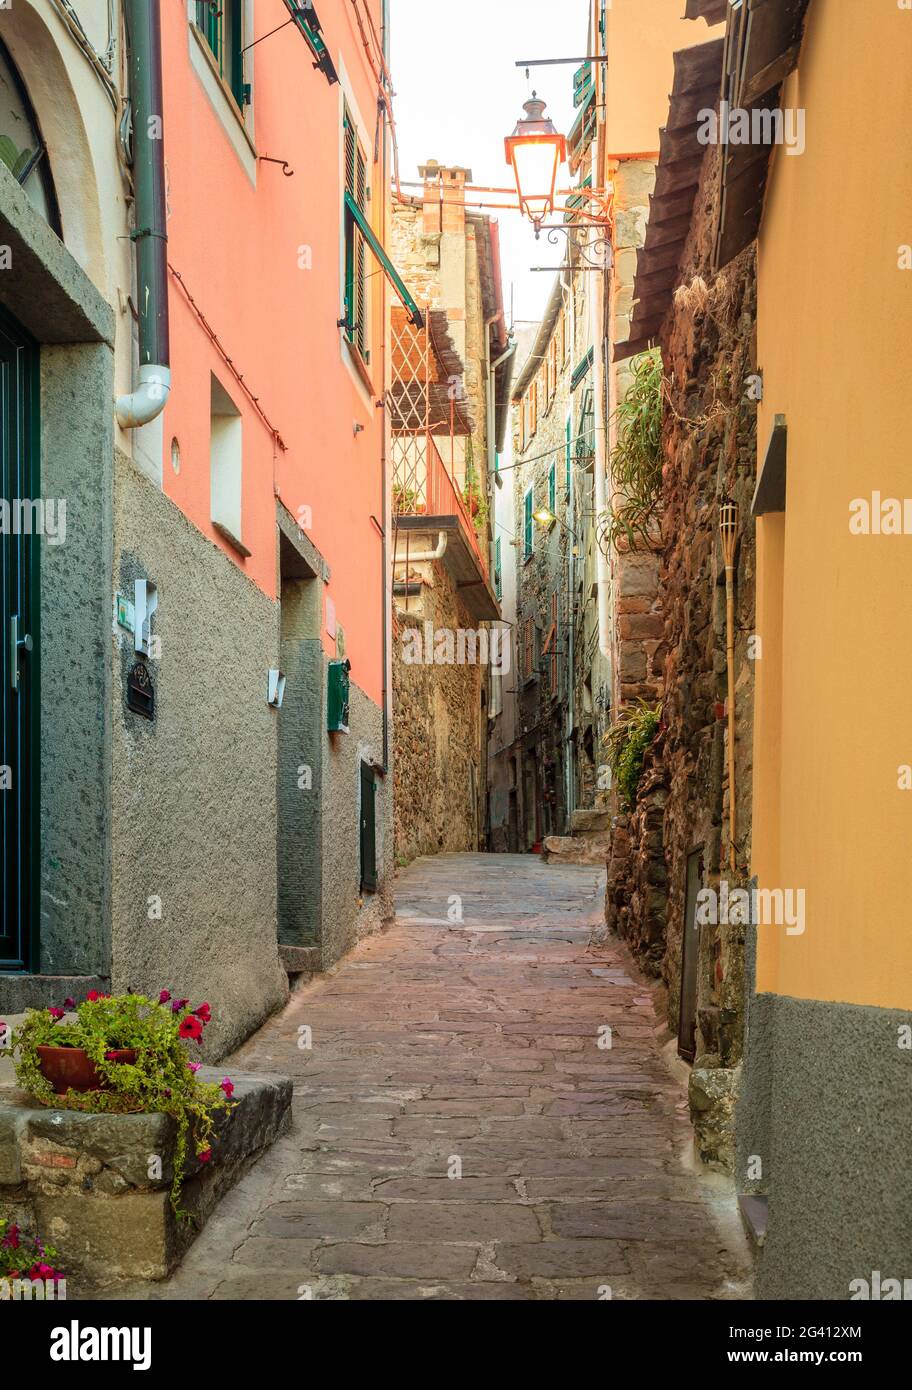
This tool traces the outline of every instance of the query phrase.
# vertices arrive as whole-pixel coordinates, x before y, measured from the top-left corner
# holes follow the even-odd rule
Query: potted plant
[[[57,1252],[53,1247],[44,1245],[39,1238],[25,1235],[16,1224],[10,1224],[8,1220],[0,1219],[0,1281],[28,1279],[52,1282],[55,1286],[65,1278],[64,1272],[56,1268],[53,1262],[57,1260]]]
[[[112,997],[93,990],[80,1005],[73,998],[64,999],[64,1006],[29,1010],[3,1051],[13,1056],[17,1082],[44,1105],[94,1112],[170,1114],[177,1127],[171,1200],[176,1216],[189,1218],[179,1205],[190,1142],[199,1161],[209,1162],[216,1114],[233,1109],[233,1084],[227,1076],[220,1084],[202,1082],[196,1077],[200,1064],[188,1059],[185,1043],[200,1045],[204,1028],[211,1018],[210,1004],[204,1003],[191,1010],[187,998],[174,998],[164,989],[156,1000],[133,993]]]

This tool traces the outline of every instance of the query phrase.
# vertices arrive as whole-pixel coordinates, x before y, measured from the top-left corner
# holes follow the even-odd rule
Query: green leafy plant
[[[144,1112],[170,1114],[177,1126],[171,1200],[176,1216],[188,1220],[190,1215],[179,1207],[190,1142],[199,1161],[208,1162],[212,1156],[212,1136],[217,1113],[233,1109],[233,1084],[227,1076],[220,1084],[200,1082],[196,1075],[200,1064],[188,1060],[185,1042],[200,1044],[204,1028],[212,1016],[208,1002],[190,1010],[188,999],[175,999],[164,989],[156,1000],[135,993],[111,997],[92,990],[80,1005],[68,997],[63,1006],[29,1010],[2,1053],[12,1055],[18,1084],[45,1104],[59,1108],[116,1113]],[[81,1091],[70,1089],[58,1096],[42,1068],[39,1046],[83,1049],[108,1089]],[[135,1063],[116,1058],[114,1054],[127,1050],[135,1052]]]
[[[608,759],[615,783],[624,804],[631,809],[635,804],[642,775],[645,753],[655,739],[661,723],[661,704],[652,706],[641,700],[623,711],[618,719],[604,736]]]
[[[602,533],[604,542],[616,549],[623,538],[633,550],[641,542],[648,542],[658,512],[662,483],[662,432],[664,385],[662,357],[659,349],[653,349],[636,357],[633,367],[633,379],[623,399],[616,408],[617,442],[611,456],[611,474],[616,491],[612,501],[611,513],[605,520]]]
[[[0,1219],[0,1279],[25,1279],[58,1282],[65,1277],[64,1272],[54,1265],[58,1257],[56,1249],[46,1245],[37,1237],[25,1235],[16,1224],[11,1224],[8,1220]]]
[[[17,179],[28,164],[33,152],[26,148],[20,152],[8,135],[0,135],[0,159],[10,170]]]

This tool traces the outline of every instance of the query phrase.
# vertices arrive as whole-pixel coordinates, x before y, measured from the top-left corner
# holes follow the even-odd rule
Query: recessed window
[[[246,556],[251,552],[242,544],[242,421],[240,413],[230,396],[218,380],[211,375],[210,420],[211,518],[214,527],[236,549]]]
[[[238,107],[242,108],[249,99],[249,91],[244,80],[244,0],[196,0],[196,25],[204,37],[215,59],[221,78],[231,92]]]
[[[62,232],[47,150],[23,82],[4,44],[0,41],[0,158],[23,189],[32,204],[59,236]]]

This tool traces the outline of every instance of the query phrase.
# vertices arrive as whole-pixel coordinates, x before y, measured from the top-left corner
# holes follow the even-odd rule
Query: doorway
[[[40,499],[38,346],[10,316],[0,311],[0,498],[7,507],[0,559],[0,605],[4,632],[0,646],[0,712],[0,816],[2,820],[2,887],[4,909],[0,937],[0,970],[33,972],[37,967],[37,875],[39,836],[39,562],[41,535],[34,533],[40,512],[30,504]]]

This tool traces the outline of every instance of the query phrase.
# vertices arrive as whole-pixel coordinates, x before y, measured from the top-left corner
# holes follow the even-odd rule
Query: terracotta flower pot
[[[79,1092],[111,1089],[110,1085],[98,1071],[94,1063],[82,1048],[39,1045],[36,1050],[39,1056],[42,1074],[51,1084],[57,1095],[63,1095],[69,1089]],[[113,1050],[111,1061],[132,1064],[136,1059],[135,1049]]]

